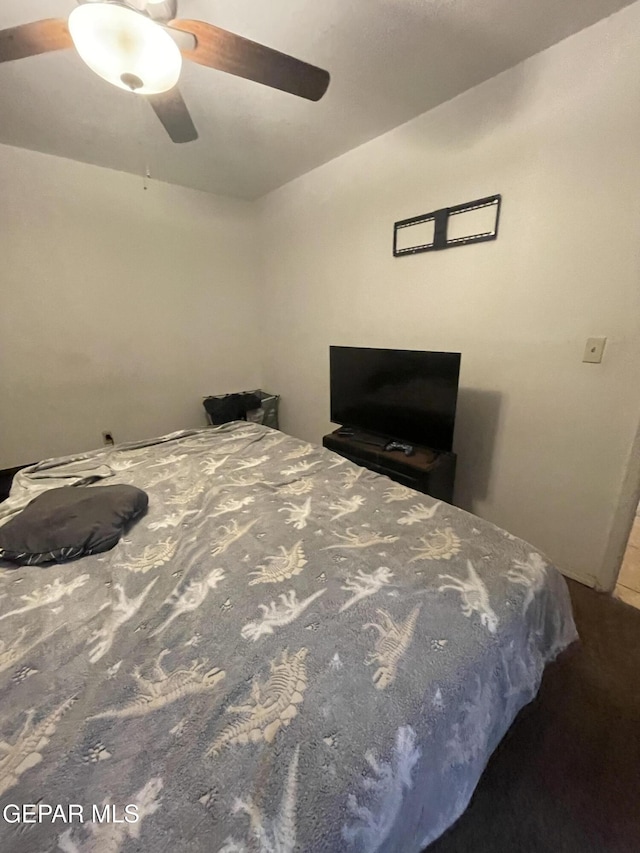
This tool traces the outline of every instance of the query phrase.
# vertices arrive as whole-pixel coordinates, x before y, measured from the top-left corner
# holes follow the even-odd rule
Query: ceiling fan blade
[[[0,62],[6,62],[73,47],[73,43],[67,27],[67,22],[62,19],[45,19],[0,31]]]
[[[179,90],[176,86],[171,91],[156,95],[150,95],[146,97],[158,118],[174,143],[185,143],[194,141],[198,139],[198,134],[188,109]]]
[[[193,34],[197,42],[195,48],[181,51],[185,57],[199,64],[251,80],[314,101],[319,100],[326,92],[330,79],[329,72],[205,22],[190,20],[173,20],[169,27]]]

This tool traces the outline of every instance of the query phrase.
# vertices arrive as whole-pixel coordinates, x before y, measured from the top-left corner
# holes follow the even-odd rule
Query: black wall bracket
[[[456,246],[489,241],[497,239],[502,196],[498,194],[396,222],[394,226],[393,253],[395,257],[451,248]]]

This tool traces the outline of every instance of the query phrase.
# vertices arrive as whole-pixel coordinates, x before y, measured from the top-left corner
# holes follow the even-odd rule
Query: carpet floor
[[[547,668],[538,697],[521,712],[487,766],[469,808],[450,830],[428,848],[428,853],[640,853],[640,610],[569,580],[576,624],[582,640]]]

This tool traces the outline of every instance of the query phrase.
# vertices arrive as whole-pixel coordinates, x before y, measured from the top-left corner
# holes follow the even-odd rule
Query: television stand
[[[385,451],[384,447],[390,439],[376,436],[379,440],[376,444],[363,440],[361,432],[351,436],[340,435],[340,429],[323,437],[324,447],[359,465],[373,471],[387,476],[392,480],[415,490],[452,504],[456,463],[457,459],[456,454],[415,445],[413,455],[407,456],[401,451]]]
[[[385,447],[389,439],[381,435],[369,433],[349,427],[342,427],[334,433],[342,438],[346,438],[354,442],[361,444],[369,445],[381,448]]]

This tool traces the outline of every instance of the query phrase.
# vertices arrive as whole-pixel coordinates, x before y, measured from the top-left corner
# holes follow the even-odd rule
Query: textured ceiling
[[[186,62],[180,87],[200,133],[199,141],[182,146],[172,144],[143,99],[119,90],[94,75],[72,50],[0,65],[0,142],[142,175],[148,164],[154,178],[203,190],[253,199],[439,104],[627,5],[627,0],[325,0],[180,0],[179,17],[203,19],[330,70],[333,79],[324,100],[314,103]],[[0,29],[46,17],[65,17],[75,5],[74,0],[1,0]]]

